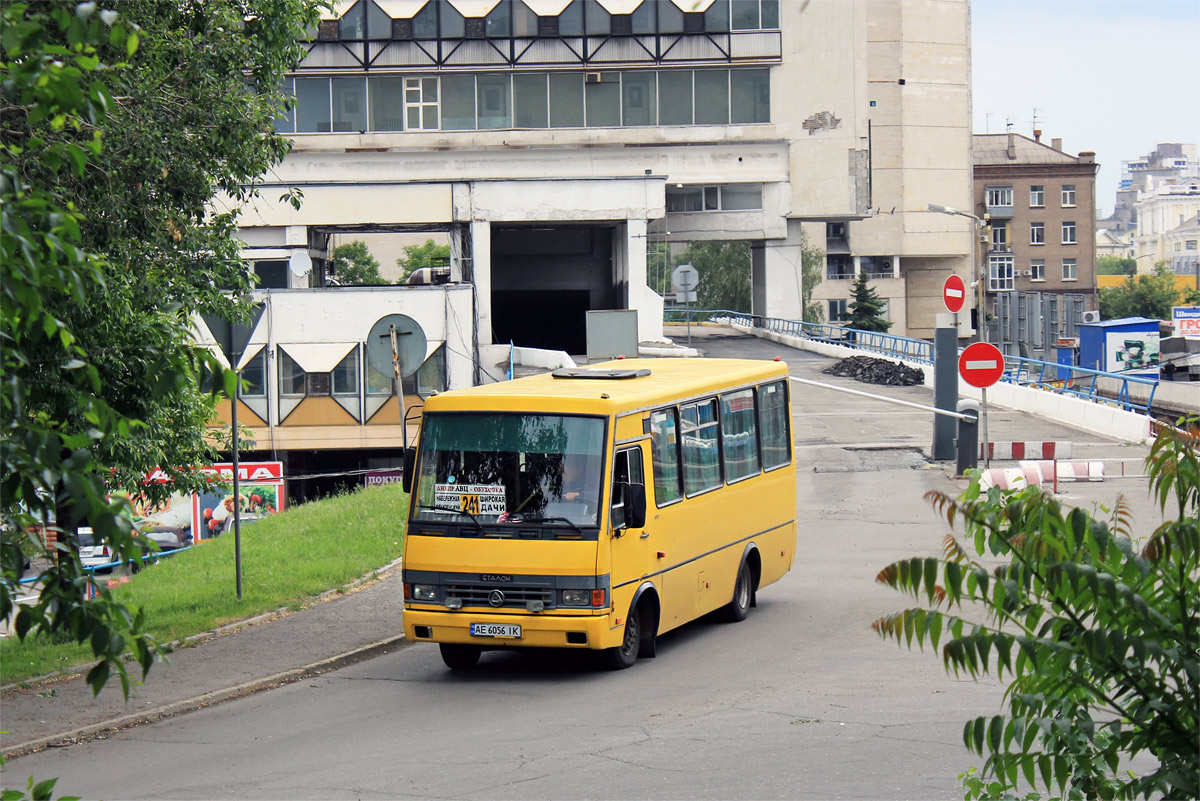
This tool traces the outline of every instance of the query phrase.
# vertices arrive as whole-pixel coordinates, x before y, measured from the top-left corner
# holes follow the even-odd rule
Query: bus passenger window
[[[640,446],[617,452],[614,463],[610,518],[613,529],[625,528],[628,524],[628,518],[626,514],[626,506],[627,502],[626,491],[628,484],[643,484],[642,453]]]
[[[715,399],[681,406],[681,435],[683,453],[685,494],[689,496],[721,485],[722,481],[718,437],[718,423]]]
[[[786,387],[784,382],[775,382],[761,386],[759,397],[760,426],[762,434],[762,445],[764,468],[769,469],[788,464],[790,460],[790,447],[789,426]]]
[[[682,497],[679,468],[677,429],[674,408],[652,412],[651,417],[652,458],[655,500],[659,507],[678,500]]]
[[[721,396],[722,412],[721,423],[723,455],[726,479],[730,482],[758,474],[760,470],[754,395],[753,389],[746,389]]]

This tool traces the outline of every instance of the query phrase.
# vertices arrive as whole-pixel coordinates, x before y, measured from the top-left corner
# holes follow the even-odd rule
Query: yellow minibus
[[[792,566],[796,544],[796,487],[787,366],[781,361],[664,358],[619,360],[440,394],[426,400],[417,447],[406,450],[404,480],[411,501],[403,554],[404,632],[409,641],[439,642],[443,660],[452,670],[474,667],[484,650],[517,647],[552,647],[602,650],[611,668],[627,668],[639,657],[654,657],[656,636],[718,609],[728,620],[743,620],[760,589],[780,579]]]

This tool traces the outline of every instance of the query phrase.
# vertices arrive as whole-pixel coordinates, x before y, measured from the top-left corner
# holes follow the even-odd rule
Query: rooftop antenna
[[[1036,131],[1041,129],[1040,123],[1045,121],[1039,117],[1038,110],[1035,106],[1032,113],[1031,126],[1032,130]]]
[[[990,134],[990,118],[996,114],[989,112],[984,112],[985,120],[985,133]]]

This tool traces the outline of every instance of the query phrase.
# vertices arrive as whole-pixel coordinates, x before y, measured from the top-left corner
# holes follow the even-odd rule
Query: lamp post
[[[976,257],[974,265],[977,291],[976,303],[978,322],[978,341],[988,341],[986,317],[985,294],[984,284],[985,274],[982,252],[971,254]],[[946,206],[931,203],[927,205],[927,209],[933,212],[968,218],[976,222],[976,239],[975,248],[979,250],[986,239],[986,230],[990,222],[973,214]]]

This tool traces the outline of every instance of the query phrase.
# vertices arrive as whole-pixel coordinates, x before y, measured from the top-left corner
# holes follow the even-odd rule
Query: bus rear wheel
[[[749,563],[743,559],[735,583],[733,598],[729,604],[722,610],[724,619],[730,622],[740,622],[747,617],[752,600],[753,586],[753,579]]]
[[[480,658],[481,648],[469,645],[446,643],[441,643],[440,648],[442,658],[446,666],[453,670],[463,670],[470,669],[476,666]]]
[[[624,635],[621,645],[610,649],[606,652],[608,667],[613,670],[625,669],[633,665],[637,660],[640,652],[642,633],[642,624],[640,610],[635,606],[630,612],[625,624]]]

